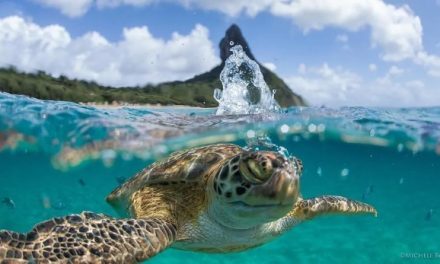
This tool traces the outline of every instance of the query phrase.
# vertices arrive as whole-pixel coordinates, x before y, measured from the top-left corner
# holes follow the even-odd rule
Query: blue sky
[[[187,78],[209,69],[218,63],[218,44],[228,26],[235,22],[240,26],[257,59],[270,67],[285,80],[294,91],[304,96],[313,105],[431,106],[440,104],[440,34],[436,26],[440,24],[440,2],[435,0],[429,1],[333,0],[258,0],[254,1],[176,0],[24,0],[18,1],[0,0],[0,66],[13,65],[28,72],[41,69],[56,75],[63,74],[76,78],[90,79],[105,84],[117,86],[160,82]]]

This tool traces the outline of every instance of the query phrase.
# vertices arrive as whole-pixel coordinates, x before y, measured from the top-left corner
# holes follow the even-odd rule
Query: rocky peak
[[[255,58],[250,50],[250,49],[247,42],[243,36],[241,31],[239,27],[235,24],[232,24],[227,30],[225,34],[225,37],[221,40],[219,44],[220,52],[220,56],[223,62],[227,59],[232,52],[230,50],[231,47],[230,42],[233,41],[234,45],[241,45],[249,58],[253,60],[255,60]]]

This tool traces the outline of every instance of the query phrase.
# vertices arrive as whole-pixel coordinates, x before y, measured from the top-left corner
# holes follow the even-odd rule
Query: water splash
[[[262,136],[249,137],[246,141],[247,145],[245,148],[246,150],[255,151],[265,150],[272,151],[276,152],[289,159],[293,157],[285,147],[273,143],[270,137],[266,135],[260,135]]]
[[[265,81],[258,64],[247,56],[241,45],[236,45],[231,48],[232,53],[225,62],[225,65],[220,75],[220,79],[223,86],[223,90],[215,89],[214,94],[214,98],[220,103],[216,113],[218,115],[245,114],[257,114],[280,111],[280,107],[274,98],[275,93],[271,91]]]

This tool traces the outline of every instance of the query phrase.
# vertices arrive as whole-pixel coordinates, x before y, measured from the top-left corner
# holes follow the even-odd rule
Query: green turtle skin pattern
[[[116,263],[138,263],[155,255],[170,245],[176,239],[176,229],[174,225],[159,219],[115,219],[105,215],[88,212],[71,215],[60,218],[56,218],[37,224],[27,235],[9,231],[0,231],[0,263]]]
[[[353,214],[362,213],[371,214],[377,217],[377,210],[373,207],[365,203],[355,201],[341,196],[325,195],[323,196],[314,198],[300,201],[296,203],[295,209],[292,213],[292,217],[294,215],[299,219],[301,215],[304,220],[311,219],[317,216],[326,214],[335,213],[340,213]]]

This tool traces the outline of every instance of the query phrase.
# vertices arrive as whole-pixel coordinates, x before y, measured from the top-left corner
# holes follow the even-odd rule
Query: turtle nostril
[[[258,162],[254,160],[249,160],[248,165],[249,169],[254,176],[258,179],[262,181],[267,181],[265,180],[269,179],[272,174],[272,164],[270,160],[265,160]]]
[[[240,163],[240,170],[245,179],[255,184],[259,184],[263,183],[269,179],[272,174],[272,166],[270,160],[264,160],[260,161],[253,159],[249,159]]]

